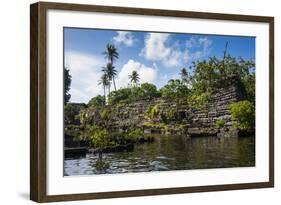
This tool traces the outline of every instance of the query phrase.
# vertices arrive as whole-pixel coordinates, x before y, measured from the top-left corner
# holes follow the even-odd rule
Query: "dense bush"
[[[205,92],[199,93],[193,92],[188,98],[188,100],[187,100],[190,106],[195,109],[204,111],[208,108],[207,107],[211,93],[209,92]]]
[[[141,83],[139,97],[142,98],[153,98],[161,96],[159,95],[161,94],[157,91],[157,87],[155,85],[148,83],[143,83],[142,85]]]
[[[90,140],[90,144],[92,147],[99,148],[103,148],[105,147],[113,144],[112,140],[109,137],[108,131],[106,129],[96,125],[91,125],[93,126],[89,126],[87,129],[89,136]]]
[[[219,119],[215,122],[216,128],[220,128],[224,127],[225,123],[226,122],[222,119]]]
[[[111,111],[109,108],[104,108],[100,110],[100,115],[102,120],[109,120],[110,119]]]
[[[89,102],[88,103],[89,108],[91,106],[103,106],[105,104],[104,97],[100,95],[97,96],[92,98],[91,98]]]
[[[153,106],[151,106],[149,107],[146,112],[146,116],[150,119],[154,119],[154,118],[158,117],[158,116],[160,112],[159,105],[157,104]]]
[[[212,57],[207,60],[194,62],[191,66],[192,71],[193,69],[192,83],[198,87],[200,87],[200,92],[212,91],[218,87],[223,87],[227,84],[232,82],[227,79],[234,78],[240,80],[244,78],[245,76],[249,75],[251,71],[255,66],[254,62],[250,61],[246,61],[241,58],[238,59],[230,56],[229,54],[225,54],[224,58],[220,59],[215,57]]]
[[[112,91],[109,95],[109,104],[116,104],[116,103],[129,101],[131,97],[131,88],[121,88],[115,91]]]
[[[177,79],[176,80],[172,79],[173,80],[169,80],[167,84],[163,87],[160,89],[161,97],[168,98],[178,98],[187,97],[188,93],[188,88],[186,84],[181,81]]]
[[[155,85],[148,83],[144,83],[140,85],[140,87],[135,86],[126,88],[122,88],[115,91],[112,91],[109,96],[109,104],[113,104],[125,102],[132,102],[138,100],[145,99],[149,98],[150,99],[161,96],[159,95],[161,94],[157,91],[157,87]]]
[[[68,103],[71,97],[70,92],[69,94],[72,78],[72,76],[70,74],[70,70],[68,68],[64,67],[64,104]]]
[[[249,75],[248,75],[243,78],[242,81],[242,82],[246,96],[246,100],[247,98],[250,102],[255,103],[255,75],[254,73]]]
[[[91,99],[88,104],[89,108],[91,112],[80,111],[80,120],[83,125],[90,124],[95,124],[105,128],[110,129],[110,123],[113,116],[121,114],[122,115],[126,114],[119,111],[119,107],[126,106],[125,103],[133,103],[139,100],[147,99],[150,100],[154,98],[164,98],[158,99],[159,103],[165,102],[169,102],[174,105],[175,109],[161,110],[158,104],[149,107],[146,112],[145,116],[149,123],[164,123],[168,124],[173,121],[177,121],[181,118],[179,113],[177,113],[179,107],[185,105],[189,108],[207,112],[209,103],[213,94],[220,91],[223,87],[237,84],[241,90],[246,100],[231,104],[230,109],[232,119],[238,123],[235,125],[241,129],[252,129],[255,125],[255,79],[254,64],[252,61],[248,61],[238,58],[233,58],[225,52],[223,58],[212,57],[205,60],[193,62],[190,68],[190,73],[185,68],[181,70],[181,80],[177,79],[171,79],[158,91],[156,86],[150,83],[146,83],[140,84],[136,82],[132,85],[125,88],[121,88],[110,92],[110,85],[104,86],[104,88],[108,88],[108,95],[104,94],[103,96],[99,95]],[[65,106],[66,119],[74,119],[71,106]],[[226,123],[222,120],[215,121],[215,126],[219,128],[223,127]],[[95,115],[95,122],[88,117],[89,112],[91,116]]]
[[[250,102],[246,100],[242,101],[241,101],[233,103],[230,106],[230,111],[232,119],[237,122],[236,125],[236,127],[241,129],[244,130],[250,130],[254,128],[255,126],[255,109],[254,105]]]
[[[175,119],[176,115],[176,111],[172,110],[170,110],[166,113],[166,117],[168,121]]]
[[[86,105],[81,103],[82,104],[67,103],[64,107],[64,115],[65,123],[68,125],[72,125],[70,124],[76,125],[80,124],[79,112],[84,108],[86,107]]]
[[[130,128],[125,134],[125,139],[130,140],[136,141],[140,138],[143,137],[144,133],[143,135],[143,130],[139,128]]]

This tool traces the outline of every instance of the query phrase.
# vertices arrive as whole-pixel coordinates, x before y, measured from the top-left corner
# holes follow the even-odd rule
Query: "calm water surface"
[[[64,174],[69,176],[72,175],[88,175],[95,174],[116,173],[141,172],[175,170],[185,170],[192,169],[213,168],[240,167],[255,166],[255,138],[253,137],[235,138],[237,137],[229,138],[205,137],[189,138],[185,136],[165,136],[155,135],[155,142],[135,145],[134,151],[130,152],[112,153],[103,154],[103,160],[108,164],[108,168],[102,171],[96,169],[96,163],[98,159],[98,155],[88,154],[82,158],[77,158],[65,159],[64,164]]]

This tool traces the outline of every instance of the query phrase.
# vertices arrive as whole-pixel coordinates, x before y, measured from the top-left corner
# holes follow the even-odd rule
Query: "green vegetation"
[[[112,92],[109,95],[109,104],[115,104],[123,102],[129,102],[132,97],[131,96],[131,88],[122,88]]]
[[[108,61],[109,62],[112,64],[119,58],[119,54],[116,47],[112,44],[107,44],[106,47],[106,49],[103,53],[104,56]]]
[[[137,86],[138,82],[139,84],[140,78],[138,72],[134,70],[134,72],[133,70],[130,76],[129,74],[130,83],[131,83],[135,86]]]
[[[200,93],[193,92],[188,99],[188,102],[191,107],[197,109],[197,110],[201,110],[206,111],[209,100],[211,94],[210,92],[206,92]]]
[[[182,68],[180,73],[181,79],[183,84],[187,85],[188,83],[188,73],[186,69],[187,68]]]
[[[180,79],[170,79],[159,91],[155,85],[148,83],[144,83],[139,86],[140,78],[139,73],[134,69],[130,75],[128,84],[134,85],[123,88],[116,89],[116,87],[114,79],[118,74],[114,66],[115,61],[119,58],[119,55],[116,47],[112,44],[108,44],[104,53],[105,57],[108,61],[106,65],[102,70],[104,74],[101,77],[99,84],[103,86],[104,90],[104,102],[106,99],[106,88],[108,88],[108,102],[103,104],[131,103],[138,100],[147,99],[160,98],[171,99],[178,102],[186,102],[193,108],[199,110],[206,111],[210,96],[220,88],[236,83],[240,85],[243,92],[245,92],[246,98],[251,102],[255,102],[255,74],[254,70],[255,64],[252,60],[247,61],[241,58],[234,58],[227,53],[227,49],[228,43],[226,43],[223,58],[211,57],[207,60],[197,61],[193,62],[190,67],[190,72],[184,67],[179,71]],[[112,80],[115,88],[114,91],[110,92],[110,87]]]
[[[106,47],[105,51],[103,53],[104,56],[108,61],[105,67],[102,67],[103,75],[102,75],[98,84],[103,86],[104,94],[104,106],[106,103],[106,88],[108,88],[108,94],[110,94],[111,90],[110,92],[111,83],[113,82],[115,92],[116,90],[115,77],[117,74],[117,70],[115,69],[114,62],[119,58],[119,54],[116,47],[112,44],[107,44]]]
[[[90,142],[91,146],[99,148],[101,148],[101,149],[105,147],[113,144],[109,137],[108,131],[106,129],[96,125],[91,125],[93,126],[88,127],[88,131],[90,136]]]
[[[151,106],[149,107],[146,112],[146,116],[150,119],[154,119],[154,118],[158,117],[158,116],[160,112],[159,105],[155,104],[157,105]]]
[[[101,161],[102,159],[103,149],[110,146],[114,146],[119,145],[126,144],[130,142],[138,142],[138,140],[144,137],[143,130],[139,128],[131,128],[129,129],[123,134],[111,132],[107,129],[97,125],[90,125],[92,126],[87,126],[87,137],[90,143],[90,147],[97,148],[99,156],[99,160]]]
[[[104,101],[105,103],[103,104],[106,104],[106,87],[110,87],[110,84],[109,79],[107,75],[108,74],[103,74],[100,79],[98,83],[98,84],[103,86],[104,94]]]
[[[102,110],[101,108],[100,115],[102,120],[109,120],[110,119],[111,111],[109,108],[103,108]]]
[[[189,90],[186,84],[181,81],[177,79],[176,80],[172,79],[168,81],[168,82],[165,86],[160,89],[161,97],[165,98],[176,99],[181,98],[188,97]]]
[[[162,110],[167,108],[161,108],[159,103],[149,106],[144,114],[147,121],[145,126],[151,125],[166,128],[171,124],[181,123],[184,115],[177,113],[177,105],[185,105],[193,110],[197,111],[207,112],[209,108],[210,97],[221,89],[232,84],[236,84],[245,97],[247,101],[251,103],[253,107],[245,109],[245,105],[235,104],[230,106],[232,118],[238,123],[237,126],[241,129],[247,129],[255,127],[253,121],[249,122],[242,117],[241,120],[239,110],[242,114],[246,109],[254,110],[255,92],[255,79],[254,64],[251,60],[247,61],[241,58],[235,58],[230,56],[227,52],[227,48],[228,44],[226,43],[222,58],[212,57],[205,60],[193,62],[189,68],[190,72],[183,66],[179,72],[179,79],[172,79],[168,80],[167,84],[158,90],[156,86],[150,83],[138,84],[141,81],[139,73],[134,69],[129,76],[129,82],[127,87],[116,89],[115,78],[118,74],[114,65],[119,56],[117,49],[113,44],[108,44],[103,54],[107,60],[106,66],[102,68],[103,75],[98,83],[103,86],[104,96],[99,95],[91,99],[88,104],[89,107],[97,108],[95,116],[99,117],[95,123],[100,126],[108,129],[108,125],[112,116],[116,113],[121,105],[135,103],[136,101],[149,99],[150,100],[156,99],[161,103],[161,98],[170,101],[175,104],[175,108],[168,110]],[[221,128],[225,126],[224,120],[218,120],[214,123],[217,128]],[[81,115],[81,122],[88,118],[85,113]],[[114,85],[114,91],[110,91],[111,83]],[[122,113],[123,117],[128,114]],[[128,132],[135,128],[131,127]]]
[[[157,91],[157,87],[155,85],[148,83],[145,83],[141,84],[140,88],[138,94],[139,92],[139,98],[141,99],[145,99],[149,98],[150,99],[160,97],[160,93]]]
[[[107,146],[109,146],[113,144],[114,143],[110,140],[108,132],[106,129],[96,125],[86,127],[88,128],[89,141],[91,146],[94,147],[98,148],[99,160],[100,161],[102,161],[103,151],[101,150]]]
[[[71,97],[71,95],[69,94],[71,82],[72,75],[71,77],[70,73],[69,68],[68,70],[65,66],[64,68],[64,104],[68,103]]]
[[[105,67],[102,67],[102,71],[103,71],[105,76],[107,77],[109,82],[108,83],[108,90],[109,90],[108,92],[110,93],[110,89],[111,81],[113,81],[115,91],[116,91],[115,76],[117,75],[117,71],[116,71],[114,66],[113,66],[112,62],[108,62],[110,63],[107,63]]]
[[[80,123],[80,119],[79,115],[80,111],[84,109],[87,106],[84,104],[74,104],[66,103],[68,104],[64,105],[64,118],[65,122],[68,126],[73,125],[79,125]]]
[[[216,128],[223,128],[225,124],[225,121],[223,119],[219,119],[215,122]]]
[[[255,124],[255,109],[254,105],[250,102],[246,100],[242,101],[241,101],[233,103],[230,106],[230,111],[232,119],[237,122],[236,125],[239,128],[243,130],[249,130],[253,128]]]
[[[125,134],[125,139],[128,140],[134,141],[138,141],[138,139],[144,136],[143,130],[139,128],[130,128]]]
[[[170,110],[169,110],[166,115],[167,120],[173,120],[176,116],[176,111]]]
[[[243,86],[245,90],[246,98],[247,99],[254,104],[255,104],[255,73],[251,73],[253,74],[246,75],[242,80]]]
[[[98,96],[91,98],[89,102],[88,101],[88,106],[90,107],[92,106],[99,107],[104,105],[105,104],[104,97],[100,95],[96,95]]]
[[[102,151],[104,147],[121,145],[138,142],[138,139],[145,137],[143,129],[147,128],[154,128],[169,131],[186,129],[187,125],[191,120],[185,113],[190,111],[204,115],[208,114],[209,104],[211,97],[215,93],[219,92],[224,87],[235,84],[246,100],[232,103],[229,107],[231,116],[236,123],[237,128],[251,131],[255,126],[255,73],[254,69],[255,65],[252,61],[246,61],[240,58],[233,58],[227,52],[227,44],[223,54],[223,58],[211,57],[205,60],[193,62],[190,67],[190,72],[185,68],[179,69],[179,79],[170,79],[162,88],[158,89],[154,84],[148,83],[139,83],[146,79],[140,79],[139,73],[134,69],[129,76],[128,86],[117,89],[115,79],[118,75],[116,68],[116,60],[120,57],[117,48],[112,44],[107,44],[104,52],[104,56],[107,60],[102,68],[102,74],[98,83],[103,87],[103,95],[98,95],[90,99],[87,105],[83,106],[83,109],[78,109],[73,104],[67,103],[70,98],[69,89],[70,91],[71,77],[68,69],[64,68],[65,82],[65,124],[76,125],[70,128],[76,129],[78,124],[84,133],[81,139],[85,139],[89,141],[91,146],[100,150],[99,153],[100,162],[102,159]],[[126,118],[132,115],[130,110],[144,110],[143,106],[136,108],[130,104],[138,105],[137,101],[143,100],[144,105],[147,101],[152,102],[145,112],[143,124],[137,124],[131,125]],[[215,123],[215,128],[223,128],[226,123],[223,119],[218,119]],[[116,122],[116,118],[124,119],[124,122]],[[114,90],[110,91],[113,83]],[[169,101],[173,106],[167,105]],[[123,108],[128,106],[128,111]]]
[[[125,103],[129,103],[133,102],[137,100],[147,99],[151,99],[156,98],[160,96],[160,94],[157,90],[156,86],[152,84],[148,83],[144,83],[137,87],[135,86],[126,88],[122,88],[111,92],[108,98],[108,103],[111,104]]]
[[[66,104],[64,107],[64,114],[65,122],[69,124],[73,124],[72,123],[75,119],[75,117],[77,114],[74,109],[74,106],[71,104]]]

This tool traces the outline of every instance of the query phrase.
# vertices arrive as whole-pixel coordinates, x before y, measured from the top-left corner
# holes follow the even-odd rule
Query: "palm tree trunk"
[[[115,92],[116,90],[116,88],[115,79],[113,75],[113,81]]]
[[[106,105],[106,90],[104,85],[104,105]]]

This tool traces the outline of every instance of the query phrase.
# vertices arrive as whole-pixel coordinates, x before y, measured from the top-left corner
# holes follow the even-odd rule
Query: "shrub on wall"
[[[245,101],[240,101],[230,104],[230,111],[232,119],[232,120],[236,121],[236,127],[241,129],[244,130],[249,130],[254,128],[255,126],[255,108],[253,104],[247,100],[243,100]]]
[[[218,119],[215,123],[215,124],[217,128],[221,128],[224,127],[225,123],[226,122],[222,119]]]

